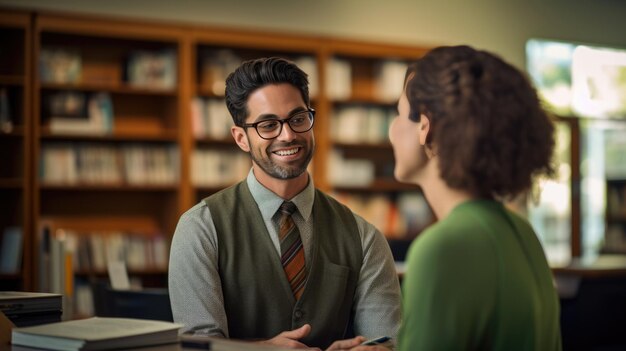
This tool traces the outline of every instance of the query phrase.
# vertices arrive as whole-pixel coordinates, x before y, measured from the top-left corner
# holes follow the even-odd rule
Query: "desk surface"
[[[588,261],[580,259],[574,259],[571,263],[564,267],[557,267],[551,269],[555,275],[568,275],[593,278],[594,277],[612,277],[619,276],[626,277],[626,255],[603,255]]]
[[[252,343],[236,341],[224,339],[219,339],[211,338],[211,351],[250,351],[254,350],[265,351],[288,351],[294,349],[281,348]],[[120,351],[195,351],[204,350],[200,347],[183,347],[179,342],[174,344],[170,344],[127,349],[123,349]],[[0,351],[41,351],[42,349],[31,348],[15,345],[0,345]],[[204,348],[205,350],[209,350],[209,348]]]

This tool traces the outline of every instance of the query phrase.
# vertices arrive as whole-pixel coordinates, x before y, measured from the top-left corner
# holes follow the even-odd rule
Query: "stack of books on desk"
[[[24,328],[13,328],[12,333],[12,344],[29,347],[63,351],[112,350],[178,343],[178,330],[182,325],[168,322],[148,320],[121,318],[106,318],[95,317],[86,319],[68,321]]]
[[[56,322],[61,321],[62,309],[62,294],[25,292],[0,291],[0,310],[16,327],[24,327]]]

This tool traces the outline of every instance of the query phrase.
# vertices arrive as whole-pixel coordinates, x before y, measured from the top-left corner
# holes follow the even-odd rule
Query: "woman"
[[[505,208],[501,202],[529,189],[535,175],[552,175],[551,157],[554,144],[552,123],[541,107],[535,91],[522,73],[494,55],[465,46],[435,48],[408,69],[404,93],[398,104],[399,114],[390,127],[389,135],[396,160],[394,175],[400,181],[419,185],[439,220],[416,239],[409,252],[403,286],[403,321],[398,342],[400,350],[560,350],[559,305],[550,270],[539,242],[528,222]]]

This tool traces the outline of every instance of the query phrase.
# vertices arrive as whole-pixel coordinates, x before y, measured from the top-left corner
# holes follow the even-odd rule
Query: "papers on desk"
[[[68,351],[107,350],[148,346],[178,342],[178,330],[182,325],[168,322],[121,318],[103,318],[95,317],[87,319],[62,322],[24,328],[17,328],[12,331],[12,343],[18,345],[53,350]]]

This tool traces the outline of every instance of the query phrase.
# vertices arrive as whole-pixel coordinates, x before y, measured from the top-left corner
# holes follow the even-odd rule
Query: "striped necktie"
[[[302,294],[306,280],[306,274],[304,252],[303,246],[299,231],[293,220],[292,215],[296,210],[296,206],[291,202],[283,202],[279,209],[281,215],[279,223],[279,235],[281,250],[281,262],[295,298],[298,300]]]

